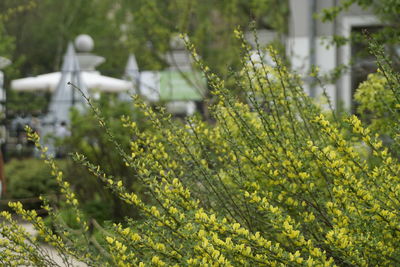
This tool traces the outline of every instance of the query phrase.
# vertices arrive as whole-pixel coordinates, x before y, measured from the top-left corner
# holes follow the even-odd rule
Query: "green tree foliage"
[[[288,1],[258,0],[245,1],[241,0],[231,1],[164,1],[160,0],[152,1],[126,1],[132,16],[127,19],[133,23],[128,27],[127,34],[128,42],[138,56],[140,62],[143,62],[143,66],[150,68],[160,68],[166,65],[159,52],[164,53],[170,49],[170,38],[172,34],[183,32],[187,33],[198,49],[199,53],[209,66],[225,77],[230,74],[226,66],[238,66],[238,59],[235,55],[239,53],[240,44],[231,35],[234,28],[239,25],[246,30],[249,22],[252,18],[259,29],[272,29],[281,34],[287,33],[287,20],[289,12]]]
[[[72,1],[34,0],[15,1],[5,0],[0,2],[0,10],[15,9],[25,5],[30,7],[20,10],[17,15],[10,13],[4,23],[4,31],[16,45],[13,49],[7,48],[9,57],[14,63],[14,71],[7,73],[8,80],[51,72],[58,71],[68,42],[73,40],[78,34],[86,33],[92,36],[95,42],[94,52],[105,57],[107,61],[98,68],[104,74],[117,77],[121,77],[129,53],[133,53],[137,56],[141,70],[158,70],[167,66],[163,55],[170,50],[170,38],[178,32],[187,32],[196,44],[202,57],[217,72],[225,77],[229,77],[228,64],[234,68],[238,66],[239,43],[232,38],[231,33],[234,27],[241,25],[247,29],[249,20],[254,19],[258,28],[273,29],[282,34],[287,31],[288,2],[275,0],[199,1],[172,1],[154,0],[150,1],[138,0],[131,1],[121,0],[95,0],[91,1],[81,0]],[[47,99],[42,95],[37,96],[9,93],[9,109],[12,114],[20,114],[29,109],[32,113],[45,112]],[[38,101],[29,102],[30,97]]]
[[[135,99],[136,106],[146,117],[153,132],[142,131],[136,122],[126,116],[121,121],[130,132],[131,140],[128,147],[123,146],[95,107],[94,111],[102,129],[106,132],[125,165],[134,173],[153,201],[149,203],[141,196],[132,191],[125,180],[107,174],[102,167],[89,162],[84,155],[77,153],[74,158],[84,166],[107,188],[128,205],[136,207],[143,217],[139,220],[127,219],[123,222],[112,225],[97,236],[103,242],[96,242],[90,237],[91,225],[80,210],[80,202],[51,157],[46,159],[50,166],[66,202],[80,228],[69,231],[62,224],[54,230],[46,228],[42,219],[33,211],[24,210],[20,203],[10,203],[11,207],[25,219],[33,223],[42,238],[67,259],[71,257],[93,266],[167,266],[171,265],[198,266],[203,265],[224,266],[351,266],[398,265],[400,260],[399,241],[399,202],[398,197],[400,164],[379,137],[363,126],[356,116],[328,120],[330,113],[319,110],[303,92],[300,77],[290,73],[280,61],[275,51],[269,51],[278,65],[273,69],[249,60],[249,48],[245,48],[242,70],[235,74],[238,87],[247,92],[248,99],[244,102],[238,99],[220,78],[199,62],[209,81],[217,101],[210,107],[215,123],[209,124],[194,116],[183,122],[175,121],[161,110],[152,108],[139,99]],[[49,256],[38,247],[38,243],[17,226],[9,213],[2,212],[5,221],[1,226],[0,258],[4,263],[45,265],[53,262]],[[393,84],[394,95],[399,94],[397,75],[385,62],[382,72],[388,84]],[[369,148],[374,160],[368,161],[355,148],[361,141]],[[29,136],[43,152],[38,135],[30,131]],[[51,203],[46,202],[44,207],[53,216],[57,216]],[[193,46],[189,45],[194,57],[198,58]],[[396,129],[399,125],[397,120],[390,126]]]
[[[0,45],[0,55],[4,57],[10,57],[13,51],[13,45],[14,41],[12,37],[8,36],[4,33],[4,26],[2,22],[0,20]]]
[[[5,25],[6,32],[14,38],[16,47],[13,56],[13,61],[22,56],[26,58],[21,68],[21,75],[35,75],[58,70],[68,41],[73,40],[78,34],[85,33],[89,34],[96,40],[95,52],[107,58],[107,62],[99,69],[109,75],[121,75],[129,50],[133,50],[138,56],[142,67],[146,69],[156,69],[165,65],[159,54],[168,51],[171,34],[178,32],[188,32],[195,40],[205,58],[218,67],[220,61],[231,62],[236,58],[233,50],[224,51],[234,42],[230,34],[235,26],[240,25],[247,26],[249,19],[255,19],[261,28],[271,28],[283,33],[287,31],[286,18],[288,14],[288,6],[287,1],[266,0],[238,1],[145,1],[141,0],[129,1],[120,0],[116,1],[104,0],[85,1],[81,0],[71,2],[46,0],[40,1],[30,0],[23,3],[33,3],[31,8],[23,10],[18,15],[10,16]],[[5,0],[0,3],[0,10],[17,7],[22,4],[11,0]]]
[[[9,88],[9,81],[13,79],[58,71],[68,42],[73,41],[76,36],[83,33],[88,33],[96,40],[94,52],[105,56],[108,60],[99,68],[103,73],[113,76],[120,76],[123,72],[124,65],[128,54],[127,48],[121,40],[121,33],[119,29],[120,21],[116,18],[111,19],[109,15],[117,3],[108,0],[82,1],[78,0],[73,2],[45,0],[41,1],[32,0],[20,1],[5,0],[0,2],[0,9],[4,18],[0,28],[0,38],[8,38],[10,44],[5,47],[7,57],[13,61],[12,67],[7,69],[7,81],[6,88]],[[29,114],[37,116],[47,112],[47,105],[50,98],[49,93],[20,93],[9,91],[7,96],[8,100],[7,106],[8,116],[23,115]]]
[[[121,73],[123,69],[124,60],[126,56],[114,52],[126,49],[119,40],[119,32],[116,20],[107,19],[107,14],[113,6],[111,2],[106,0],[100,1],[75,1],[71,2],[46,0],[42,1],[34,1],[30,0],[29,2],[33,2],[33,7],[22,11],[15,15],[10,17],[5,24],[6,33],[15,39],[15,48],[12,60],[16,61],[21,57],[25,58],[24,62],[20,67],[20,71],[22,76],[41,74],[59,70],[63,54],[65,52],[68,41],[73,41],[78,34],[85,33],[91,34],[96,41],[95,52],[108,57],[108,61],[103,65],[104,70],[115,75]],[[3,10],[8,7],[14,7],[22,4],[15,1],[5,0],[0,3],[0,9]]]
[[[5,2],[0,3],[0,56],[9,59],[13,59],[16,43],[16,37],[11,33],[7,30],[7,26],[10,21],[21,13],[31,9],[35,6],[32,1],[24,1],[24,3],[15,3],[11,4],[5,5],[4,6]],[[6,69],[6,76],[15,77],[19,74],[18,70],[17,70],[22,58],[17,59],[19,60],[14,60],[14,64]]]
[[[24,6],[19,6],[17,5],[13,7],[7,6],[2,6],[2,11],[0,15],[0,55],[4,57],[11,57],[12,54],[14,50],[14,44],[15,38],[14,38],[10,35],[8,35],[6,29],[5,30],[5,25],[11,17],[24,10]]]

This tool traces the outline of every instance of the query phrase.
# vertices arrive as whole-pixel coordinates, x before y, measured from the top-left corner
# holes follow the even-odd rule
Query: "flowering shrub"
[[[98,125],[97,120],[92,112],[81,112],[74,110],[71,114],[71,136],[62,140],[62,145],[67,151],[77,152],[85,155],[87,159],[94,164],[102,166],[102,169],[110,175],[122,180],[127,188],[136,192],[140,192],[141,185],[137,183],[135,173],[125,166],[120,155],[113,148],[113,144],[108,141],[108,136]],[[134,207],[126,205],[115,195],[98,183],[97,179],[87,172],[85,167],[69,159],[70,166],[65,171],[66,180],[73,185],[75,193],[81,202],[81,206],[88,215],[95,218],[101,223],[105,220],[122,220],[124,216],[135,216],[135,212]],[[108,128],[113,132],[116,139],[127,153],[129,150],[129,145],[130,141],[129,130],[123,127],[120,118],[124,114],[135,114],[131,103],[118,100],[114,96],[102,95],[102,97],[94,102],[94,104],[102,107],[102,114],[106,121]],[[145,128],[145,123],[144,125],[136,115],[135,119],[140,126]]]
[[[68,264],[70,256],[91,266],[244,266],[341,266],[398,265],[400,260],[399,242],[400,238],[399,196],[400,188],[400,164],[391,155],[378,136],[363,126],[356,116],[345,117],[342,121],[326,119],[330,115],[318,109],[303,92],[301,79],[288,71],[273,51],[269,51],[277,66],[272,68],[250,60],[249,48],[244,44],[243,70],[236,74],[237,87],[246,92],[247,100],[242,100],[232,94],[222,81],[200,62],[193,47],[189,44],[195,59],[207,77],[216,101],[210,108],[215,123],[207,123],[195,116],[184,122],[175,121],[161,109],[153,109],[138,98],[134,99],[136,106],[148,119],[151,125],[149,131],[139,131],[137,124],[128,117],[123,117],[122,122],[132,135],[129,153],[118,143],[95,107],[100,126],[105,130],[127,167],[131,168],[153,200],[149,203],[125,187],[125,182],[108,175],[102,168],[91,163],[81,154],[75,154],[74,159],[82,164],[111,191],[127,204],[135,206],[141,213],[142,220],[127,219],[104,230],[101,243],[90,236],[90,225],[80,210],[80,203],[52,159],[45,156],[46,149],[40,146],[38,136],[30,130],[29,135],[41,150],[55,177],[68,207],[74,212],[76,222],[82,226],[72,231],[60,223],[55,230],[48,229],[34,211],[24,210],[20,203],[10,203],[11,207],[26,220],[31,221],[45,242],[53,246]],[[0,262],[7,265],[30,264],[41,265],[56,264],[41,249],[37,241],[18,226],[9,213],[3,212],[4,221],[1,225]],[[374,160],[368,163],[352,145],[361,142],[370,148]],[[55,210],[45,199],[45,207],[51,216],[58,216]]]

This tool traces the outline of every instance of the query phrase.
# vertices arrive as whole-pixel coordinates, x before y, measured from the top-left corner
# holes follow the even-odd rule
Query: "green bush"
[[[41,195],[47,195],[54,194],[57,189],[57,184],[51,174],[49,167],[40,159],[28,159],[18,160],[14,159],[5,164],[5,175],[7,183],[7,195],[6,197],[15,199],[39,197]]]
[[[25,210],[20,203],[10,203],[11,207],[26,220],[32,222],[44,240],[67,258],[72,257],[91,266],[301,266],[398,266],[400,261],[400,218],[399,214],[400,164],[379,137],[363,126],[357,116],[345,116],[338,118],[329,112],[319,110],[303,92],[301,78],[289,72],[273,51],[269,51],[277,64],[274,69],[251,61],[248,47],[244,46],[245,52],[242,71],[235,74],[238,88],[246,93],[248,101],[242,101],[215,75],[199,62],[209,82],[216,100],[210,107],[214,122],[209,124],[196,115],[183,122],[174,120],[161,109],[153,109],[138,98],[134,100],[137,108],[150,122],[149,128],[144,131],[129,117],[122,117],[123,125],[130,131],[129,147],[124,147],[95,107],[94,113],[124,163],[132,172],[143,187],[147,195],[137,195],[124,179],[107,174],[101,166],[90,163],[86,156],[78,153],[73,157],[96,177],[101,184],[127,204],[139,209],[141,219],[126,218],[123,222],[113,224],[92,236],[93,225],[82,212],[80,202],[51,157],[46,159],[65,198],[65,209],[72,213],[78,229],[70,229],[62,222],[52,231],[34,211]],[[3,263],[46,265],[55,263],[38,246],[37,242],[20,229],[9,213],[3,212],[0,232],[2,236],[0,255]],[[381,70],[390,84],[394,84],[394,95],[400,94],[398,75],[386,67]],[[371,150],[371,157],[364,157],[356,150],[361,142]],[[58,214],[51,203],[45,201],[44,207],[54,219]],[[43,152],[38,135],[30,130],[29,136]],[[194,58],[198,61],[198,55],[190,45]],[[399,127],[396,119],[390,127]],[[236,32],[241,40],[243,34]]]
[[[21,159],[23,160],[14,159],[5,164],[5,175],[7,186],[7,190],[4,198],[20,200],[24,202],[27,208],[37,209],[40,208],[41,202],[37,198],[41,195],[55,195],[57,192],[57,183],[51,174],[50,168],[40,159]],[[57,161],[57,164],[64,166],[64,162]],[[3,210],[5,207],[2,207]]]

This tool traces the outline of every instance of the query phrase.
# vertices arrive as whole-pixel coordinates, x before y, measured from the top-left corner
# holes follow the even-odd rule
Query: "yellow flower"
[[[114,240],[112,237],[107,236],[106,239],[106,241],[110,244],[111,244],[115,241]]]

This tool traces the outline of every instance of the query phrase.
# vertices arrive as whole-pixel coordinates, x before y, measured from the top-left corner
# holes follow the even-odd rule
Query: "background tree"
[[[286,18],[288,14],[288,6],[287,1],[266,0],[238,1],[168,1],[154,0],[150,1],[136,0],[132,1],[120,0],[115,1],[107,0],[99,0],[89,1],[79,0],[69,3],[62,1],[42,0],[44,1],[27,0],[23,2],[35,3],[31,9],[22,11],[16,16],[12,16],[5,25],[6,32],[15,39],[15,48],[12,58],[14,62],[21,57],[26,58],[21,66],[21,75],[35,75],[58,70],[68,41],[73,40],[78,34],[85,33],[89,34],[95,39],[95,52],[107,58],[107,62],[98,68],[101,72],[114,76],[118,76],[122,74],[128,53],[133,51],[138,57],[140,66],[144,69],[159,69],[166,65],[160,55],[168,51],[170,38],[173,33],[187,32],[199,47],[202,56],[213,65],[222,65],[221,62],[234,62],[235,50],[230,49],[235,42],[232,37],[233,29],[239,25],[247,27],[250,20],[255,19],[259,28],[275,29],[280,33],[287,32]],[[1,10],[21,4],[11,0],[5,0],[0,3]]]
[[[43,1],[33,1],[33,7],[20,12],[16,15],[9,18],[5,25],[7,34],[13,36],[15,43],[15,49],[13,52],[13,61],[17,61],[20,57],[24,57],[24,62],[20,67],[20,76],[36,75],[59,70],[63,54],[64,54],[68,41],[73,41],[76,36],[82,33],[87,33],[93,36],[96,41],[95,51],[107,56],[108,60],[102,67],[110,73],[117,74],[121,73],[124,61],[117,52],[122,50],[123,43],[119,41],[119,32],[114,29],[118,27],[117,20],[108,19],[106,15],[112,11],[114,1],[103,0],[85,1],[80,0],[71,2],[45,0]],[[16,6],[21,3],[15,1],[5,0],[0,3],[0,8],[2,9]],[[123,61],[119,65],[114,62]]]
[[[13,49],[9,50],[9,57],[13,62],[13,68],[7,72],[8,81],[18,78],[52,72],[59,70],[68,42],[74,40],[76,36],[82,33],[88,33],[96,40],[94,52],[105,56],[108,60],[99,68],[103,73],[113,76],[119,76],[123,73],[123,69],[128,52],[124,42],[120,41],[120,34],[118,20],[108,18],[116,2],[107,0],[79,1],[70,2],[45,0],[41,1],[32,0],[20,1],[4,0],[0,4],[0,10],[17,9],[22,5],[29,6],[29,8],[20,9],[18,13],[9,14],[4,22],[4,33],[13,40]],[[9,115],[28,114],[40,115],[46,112],[49,94],[41,93],[19,93],[8,91],[8,107]]]
[[[146,68],[161,68],[166,65],[160,54],[166,53],[170,48],[170,35],[177,33],[187,33],[191,40],[196,46],[200,55],[205,61],[219,73],[226,77],[229,73],[229,66],[238,67],[238,60],[236,56],[239,51],[240,44],[234,39],[232,33],[237,26],[242,26],[243,29],[248,29],[250,20],[255,20],[257,28],[275,30],[281,35],[287,33],[288,1],[262,0],[245,1],[241,0],[233,1],[215,1],[211,0],[201,1],[164,1],[160,0],[146,1],[140,0],[136,1],[124,1],[123,6],[127,20],[132,22],[127,29],[127,39],[129,45],[138,56],[139,61]]]
[[[282,35],[287,31],[288,2],[275,0],[229,1],[192,1],[132,0],[95,0],[91,1],[79,0],[71,2],[46,0],[23,0],[19,1],[5,0],[0,2],[0,10],[15,9],[22,5],[30,7],[19,10],[18,15],[10,14],[4,24],[4,33],[14,41],[14,49],[9,49],[9,57],[14,63],[14,70],[7,73],[8,81],[17,78],[58,71],[67,43],[83,32],[91,35],[95,41],[94,53],[104,56],[107,61],[98,68],[104,74],[116,77],[121,77],[129,53],[135,53],[141,70],[162,70],[166,65],[163,55],[170,49],[170,37],[176,33],[187,32],[199,50],[200,54],[208,64],[225,77],[229,76],[229,66],[237,69],[239,64],[237,57],[239,43],[232,38],[233,29],[240,24],[245,30],[251,20],[255,20],[258,28],[275,30]],[[11,114],[23,114],[31,112],[38,114],[45,112],[49,96],[45,94],[29,94],[9,92],[9,109]]]

